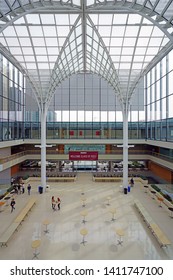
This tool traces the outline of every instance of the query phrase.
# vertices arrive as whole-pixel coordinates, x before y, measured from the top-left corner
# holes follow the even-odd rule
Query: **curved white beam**
[[[103,41],[94,25],[89,17],[85,18],[85,34],[83,34],[83,18],[79,16],[74,26],[66,40],[52,72],[48,93],[45,101],[49,103],[57,87],[62,81],[70,76],[75,73],[82,72],[90,72],[95,73],[99,75],[109,83],[113,88],[118,96],[121,96],[121,91],[117,73],[111,58],[105,46]],[[92,50],[90,53],[90,49],[93,44],[97,52],[97,56],[94,55]],[[88,29],[92,32],[92,37],[87,34],[90,33]],[[73,51],[76,55],[72,56]]]
[[[127,86],[126,93],[122,96],[117,74],[110,55],[109,55],[101,38],[93,24],[91,23],[88,15],[94,13],[103,13],[133,12],[137,13],[146,18],[161,30],[169,38],[170,42],[173,42],[173,37],[168,27],[172,27],[172,16],[171,12],[173,9],[171,5],[172,0],[168,0],[164,5],[165,1],[159,0],[152,1],[146,0],[140,1],[140,5],[136,0],[131,1],[123,0],[124,1],[97,0],[89,1],[92,5],[86,6],[87,2],[83,0],[55,1],[51,0],[49,1],[45,0],[31,1],[17,1],[13,2],[6,0],[4,0],[0,8],[0,17],[1,31],[14,22],[18,18],[30,13],[41,11],[47,13],[57,12],[78,13],[83,22],[81,22],[82,36],[75,36],[75,40],[76,45],[79,49],[75,55],[69,60],[67,59],[67,49],[70,49],[72,45],[70,41],[70,32],[66,41],[67,45],[64,44],[61,53],[58,57],[57,62],[58,65],[54,68],[52,76],[47,72],[47,80],[51,79],[49,87],[45,86],[42,89],[42,81],[41,77],[42,73],[38,67],[38,64],[36,60],[38,78],[35,83],[35,78],[25,69],[24,71],[26,75],[35,89],[39,103],[45,102],[50,100],[56,86],[64,79],[75,72],[84,71],[90,71],[98,74],[108,81],[113,87],[120,100],[124,98],[128,99],[131,95],[139,79],[144,73],[145,69],[139,73],[134,82]],[[87,42],[87,30],[86,20],[87,18],[88,26],[91,26],[98,39],[97,48],[102,50],[106,57],[103,61],[97,59],[98,56],[90,55],[89,46]],[[82,45],[77,41],[82,40]],[[91,60],[92,64],[86,62]],[[78,66],[72,66],[73,63]],[[131,79],[129,73],[129,82]],[[64,54],[64,58],[60,57]],[[158,3],[160,8],[158,10]],[[170,16],[168,11],[170,11]]]

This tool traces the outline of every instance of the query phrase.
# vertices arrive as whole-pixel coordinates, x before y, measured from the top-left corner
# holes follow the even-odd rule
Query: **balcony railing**
[[[10,155],[0,159],[0,164],[3,164],[16,159],[29,155],[39,155],[41,154],[40,150],[26,150],[28,151],[24,151]],[[165,155],[151,151],[143,150],[129,150],[129,155],[144,155],[146,154],[151,156],[156,157],[163,160],[173,163],[173,157]],[[100,155],[122,155],[122,148],[121,150],[111,151],[113,150],[108,150],[105,152],[99,152]],[[47,155],[55,155],[55,151],[53,150],[48,150],[46,151]],[[56,151],[56,154],[59,155],[65,155],[64,151]]]

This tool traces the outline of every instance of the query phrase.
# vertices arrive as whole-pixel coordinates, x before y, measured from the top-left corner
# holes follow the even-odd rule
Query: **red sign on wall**
[[[98,160],[98,152],[96,151],[69,151],[69,160]]]

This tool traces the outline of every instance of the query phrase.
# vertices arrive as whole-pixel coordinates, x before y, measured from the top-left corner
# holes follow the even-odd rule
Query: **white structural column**
[[[43,192],[45,192],[46,188],[46,119],[47,113],[46,104],[44,103],[42,104],[41,117],[41,185],[43,188]]]
[[[126,188],[128,187],[128,116],[129,108],[128,104],[124,103],[123,106],[123,187]]]

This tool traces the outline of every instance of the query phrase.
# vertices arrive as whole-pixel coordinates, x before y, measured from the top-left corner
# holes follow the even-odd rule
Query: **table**
[[[154,196],[156,193],[156,191],[152,191],[151,189],[152,197],[152,199],[155,199]]]
[[[86,201],[86,197],[82,197],[81,199],[83,203],[82,206],[83,207],[85,207],[86,206],[85,201]]]
[[[85,237],[88,233],[88,230],[85,228],[84,228],[80,230],[80,233],[83,237],[81,244],[83,244],[85,247],[85,244],[87,241],[86,242]]]
[[[81,216],[83,216],[82,224],[83,222],[85,225],[86,221],[85,218],[88,214],[88,212],[89,211],[85,210],[81,212]]]
[[[115,221],[116,220],[114,216],[115,216],[116,210],[115,208],[112,208],[108,211],[112,214],[112,218],[111,221]]]
[[[81,191],[81,195],[84,195],[85,193],[83,188]]]
[[[164,200],[164,198],[160,197],[158,197],[159,205],[159,207],[162,207],[162,203]]]
[[[44,233],[49,233],[48,226],[50,223],[51,222],[47,219],[43,221],[43,224],[45,227]]]
[[[123,239],[124,233],[123,229],[116,229],[115,231],[119,238],[117,241],[118,241],[117,245],[122,245],[123,243]]]
[[[168,207],[168,208],[170,211],[171,212],[170,217],[173,218],[173,207]]]
[[[31,245],[34,250],[33,254],[33,258],[32,259],[36,258],[37,259],[38,259],[38,255],[41,253],[39,252],[38,251],[39,246],[40,248],[41,240],[37,239],[37,240],[32,241],[32,245]]]
[[[111,197],[109,197],[111,196],[107,197],[107,204],[105,205],[109,206],[110,205],[110,201]]]

